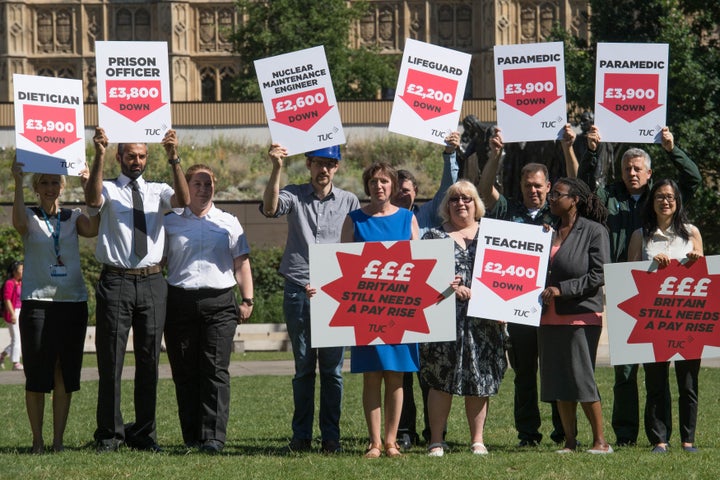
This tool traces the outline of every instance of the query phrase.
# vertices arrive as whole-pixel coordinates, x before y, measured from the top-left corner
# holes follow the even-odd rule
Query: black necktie
[[[141,259],[147,255],[147,232],[143,201],[139,190],[137,182],[134,180],[130,182],[132,190],[133,210],[133,221],[134,227],[133,242],[135,254]]]

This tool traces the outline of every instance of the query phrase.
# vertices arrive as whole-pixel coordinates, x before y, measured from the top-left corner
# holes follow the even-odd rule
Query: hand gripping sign
[[[99,123],[105,130],[110,142],[146,142],[159,143],[171,125],[171,107],[167,42],[113,42],[95,41],[98,87],[98,111]]]
[[[541,226],[530,225],[487,218],[483,218],[480,224],[468,315],[501,321],[539,326],[541,311],[540,294],[544,288],[550,249],[551,231],[545,232]]]
[[[13,74],[17,161],[24,164],[24,171],[41,173],[77,175],[86,167],[84,133],[83,95],[82,82],[78,80]]]
[[[514,45],[498,45],[494,47],[494,58],[498,124],[503,130],[503,137],[506,142],[513,142],[557,139],[566,122],[564,55],[562,41],[549,43]]]
[[[345,137],[323,46],[319,46],[303,50],[258,60],[254,62],[266,113],[273,142],[279,143],[286,147],[290,155],[346,143]]]
[[[419,241],[377,242],[310,245],[310,285],[318,291],[311,301],[312,347],[348,346],[378,344],[393,344],[455,340],[455,300],[450,284],[454,277],[454,257],[452,241],[446,240],[423,240]]]
[[[389,126],[389,131],[444,145],[444,139],[448,134],[457,129],[464,92],[470,65],[471,55],[411,39],[407,39],[405,45]]]
[[[668,64],[668,44],[644,44],[598,43],[597,50],[595,105],[595,123],[601,127],[604,141],[634,143],[661,143],[661,130],[666,120],[666,107]]]
[[[668,267],[657,270],[657,265],[649,261],[605,265],[608,333],[611,363],[615,365],[667,361],[675,359],[694,359],[720,357],[720,272],[720,256],[702,257],[694,262],[680,262],[674,259]]]

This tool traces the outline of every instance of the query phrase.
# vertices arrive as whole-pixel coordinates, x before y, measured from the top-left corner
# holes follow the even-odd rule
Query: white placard
[[[83,102],[83,89],[81,80],[13,74],[14,94],[15,133],[17,161],[24,164],[23,171],[77,176],[86,166]]]
[[[406,40],[389,126],[389,131],[444,145],[446,136],[457,129],[472,55],[410,39]]]
[[[318,292],[311,300],[311,316],[312,348],[320,347],[451,341],[456,339],[455,298],[450,285],[454,278],[454,254],[452,241],[448,239],[407,241],[330,244],[313,244],[309,245],[310,283]]]
[[[512,45],[495,45],[494,50],[495,83],[498,126],[502,128],[504,142],[514,142],[552,140],[559,139],[567,119],[565,85],[564,52],[562,41],[545,43]]]
[[[668,66],[668,44],[598,43],[597,48],[595,103],[595,122],[600,129],[604,142],[642,143],[661,143],[661,130],[666,124],[666,109]]]
[[[341,144],[346,142],[323,45],[311,48],[254,61],[256,71],[273,143],[279,143],[286,147],[289,155],[306,152]]]
[[[613,365],[659,362],[673,360],[720,357],[720,268],[720,256],[708,256],[691,263],[672,261],[670,266],[660,269],[651,261],[605,264],[604,269],[605,275],[606,307],[610,360]]]
[[[99,126],[103,128],[110,142],[136,142],[159,143],[171,126],[171,95],[169,77],[167,42],[121,42],[95,41],[96,54]]]
[[[535,326],[539,326],[542,309],[540,294],[544,288],[551,243],[552,233],[539,226],[487,218],[483,218],[480,223],[468,314],[477,317]]]

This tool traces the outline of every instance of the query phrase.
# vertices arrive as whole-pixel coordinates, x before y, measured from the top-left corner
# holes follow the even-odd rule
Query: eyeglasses
[[[454,203],[456,204],[461,202],[464,204],[468,204],[473,202],[473,198],[465,195],[459,195],[461,196],[457,196],[449,197],[449,199],[448,199],[450,203]]]
[[[654,196],[654,198],[656,202],[661,203],[665,201],[669,203],[675,203],[676,199],[675,195],[671,194],[659,194]]]
[[[554,201],[558,200],[563,197],[568,197],[573,196],[567,193],[555,192],[550,192],[547,196],[548,200]]]
[[[319,168],[324,168],[328,170],[332,170],[334,168],[339,164],[336,160],[327,160],[318,158],[314,158],[310,161]]]

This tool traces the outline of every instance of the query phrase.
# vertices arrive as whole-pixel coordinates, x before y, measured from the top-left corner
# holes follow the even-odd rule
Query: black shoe
[[[293,453],[310,452],[312,449],[312,439],[299,439],[293,438],[289,443],[283,450],[286,453]]]
[[[540,442],[536,440],[528,439],[521,439],[517,446],[520,447],[536,447],[538,446]]]
[[[103,453],[114,452],[118,451],[123,443],[120,439],[107,439],[105,440],[98,440],[95,445],[97,453]]]
[[[343,453],[343,449],[339,442],[334,440],[322,440],[321,452],[325,454],[334,454]]]
[[[412,439],[410,434],[408,433],[403,433],[398,437],[397,442],[401,451],[405,452],[409,451],[412,447]]]
[[[218,454],[223,450],[224,446],[222,442],[213,439],[209,439],[202,442],[200,449],[203,453],[212,454]]]

